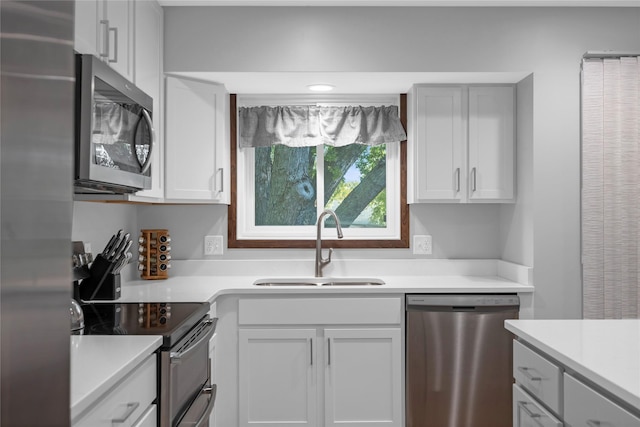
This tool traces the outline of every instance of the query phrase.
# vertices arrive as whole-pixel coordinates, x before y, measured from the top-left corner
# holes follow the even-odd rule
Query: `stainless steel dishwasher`
[[[512,343],[513,335],[504,328],[504,320],[518,318],[519,300],[517,295],[459,294],[440,294],[418,295],[406,295],[406,427],[507,427],[512,425]]]

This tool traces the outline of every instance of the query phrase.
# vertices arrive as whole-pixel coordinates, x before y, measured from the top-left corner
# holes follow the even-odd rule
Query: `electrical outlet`
[[[413,241],[413,254],[424,255],[432,255],[432,236],[428,235],[415,235]]]
[[[213,236],[204,236],[204,255],[223,255],[223,236],[219,235]]]

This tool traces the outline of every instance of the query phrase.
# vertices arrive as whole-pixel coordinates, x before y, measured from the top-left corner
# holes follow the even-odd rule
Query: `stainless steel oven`
[[[75,152],[75,184],[74,189],[76,193],[122,194],[130,193],[151,187],[151,153],[154,147],[155,135],[153,125],[153,101],[150,97],[95,56],[83,54],[76,54]]]
[[[92,303],[84,302],[81,306],[84,314],[85,322],[84,334],[97,335],[162,335],[163,341],[158,353],[158,389],[157,398],[159,427],[208,427],[208,421],[214,408],[216,395],[216,385],[211,383],[209,342],[215,331],[217,319],[208,316],[209,304],[205,303]]]
[[[160,409],[160,427],[207,427],[209,417],[214,407],[216,394],[216,386],[210,383],[210,368],[209,341],[215,330],[215,319],[211,319],[207,316],[197,325],[179,342],[174,347],[160,351],[160,385],[159,389]]]

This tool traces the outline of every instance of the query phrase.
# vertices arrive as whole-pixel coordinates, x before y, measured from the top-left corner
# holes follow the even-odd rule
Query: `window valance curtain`
[[[373,106],[369,107],[355,106],[340,107],[326,106],[257,106],[239,108],[240,147],[262,147],[280,144],[295,147],[314,146],[318,145],[343,146],[351,144],[375,145],[406,140],[406,133],[400,121],[397,106]]]

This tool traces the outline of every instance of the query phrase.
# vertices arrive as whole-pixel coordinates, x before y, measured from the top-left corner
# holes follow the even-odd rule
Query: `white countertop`
[[[162,336],[79,336],[71,335],[71,419],[74,420],[89,408],[104,393],[121,380],[133,369],[142,362],[162,344]]]
[[[498,260],[377,260],[373,263],[369,260],[333,261],[332,266],[335,277],[372,277],[383,280],[386,284],[379,286],[330,286],[326,287],[310,286],[263,287],[252,284],[257,280],[266,278],[299,277],[308,277],[309,264],[293,260],[253,260],[216,262],[200,261],[176,261],[167,280],[137,280],[122,284],[122,295],[118,302],[214,302],[217,297],[228,294],[262,295],[271,294],[352,294],[455,293],[510,293],[531,294],[535,288],[530,284],[530,268]],[[73,419],[86,410],[90,403],[111,387],[160,345],[161,337],[139,336],[73,336],[71,360],[72,405],[71,412]]]
[[[378,286],[301,286],[263,287],[252,284],[257,280],[275,276],[177,276],[162,280],[144,280],[134,281],[122,286],[122,295],[118,302],[147,302],[151,301],[174,302],[212,302],[219,296],[227,294],[349,294],[392,294],[429,292],[440,293],[446,292],[453,293],[533,293],[534,286],[522,284],[496,276],[455,276],[375,276],[375,278],[382,279],[386,284]]]
[[[640,320],[632,319],[623,320],[507,320],[505,328],[575,372],[604,388],[623,401],[640,409]]]

